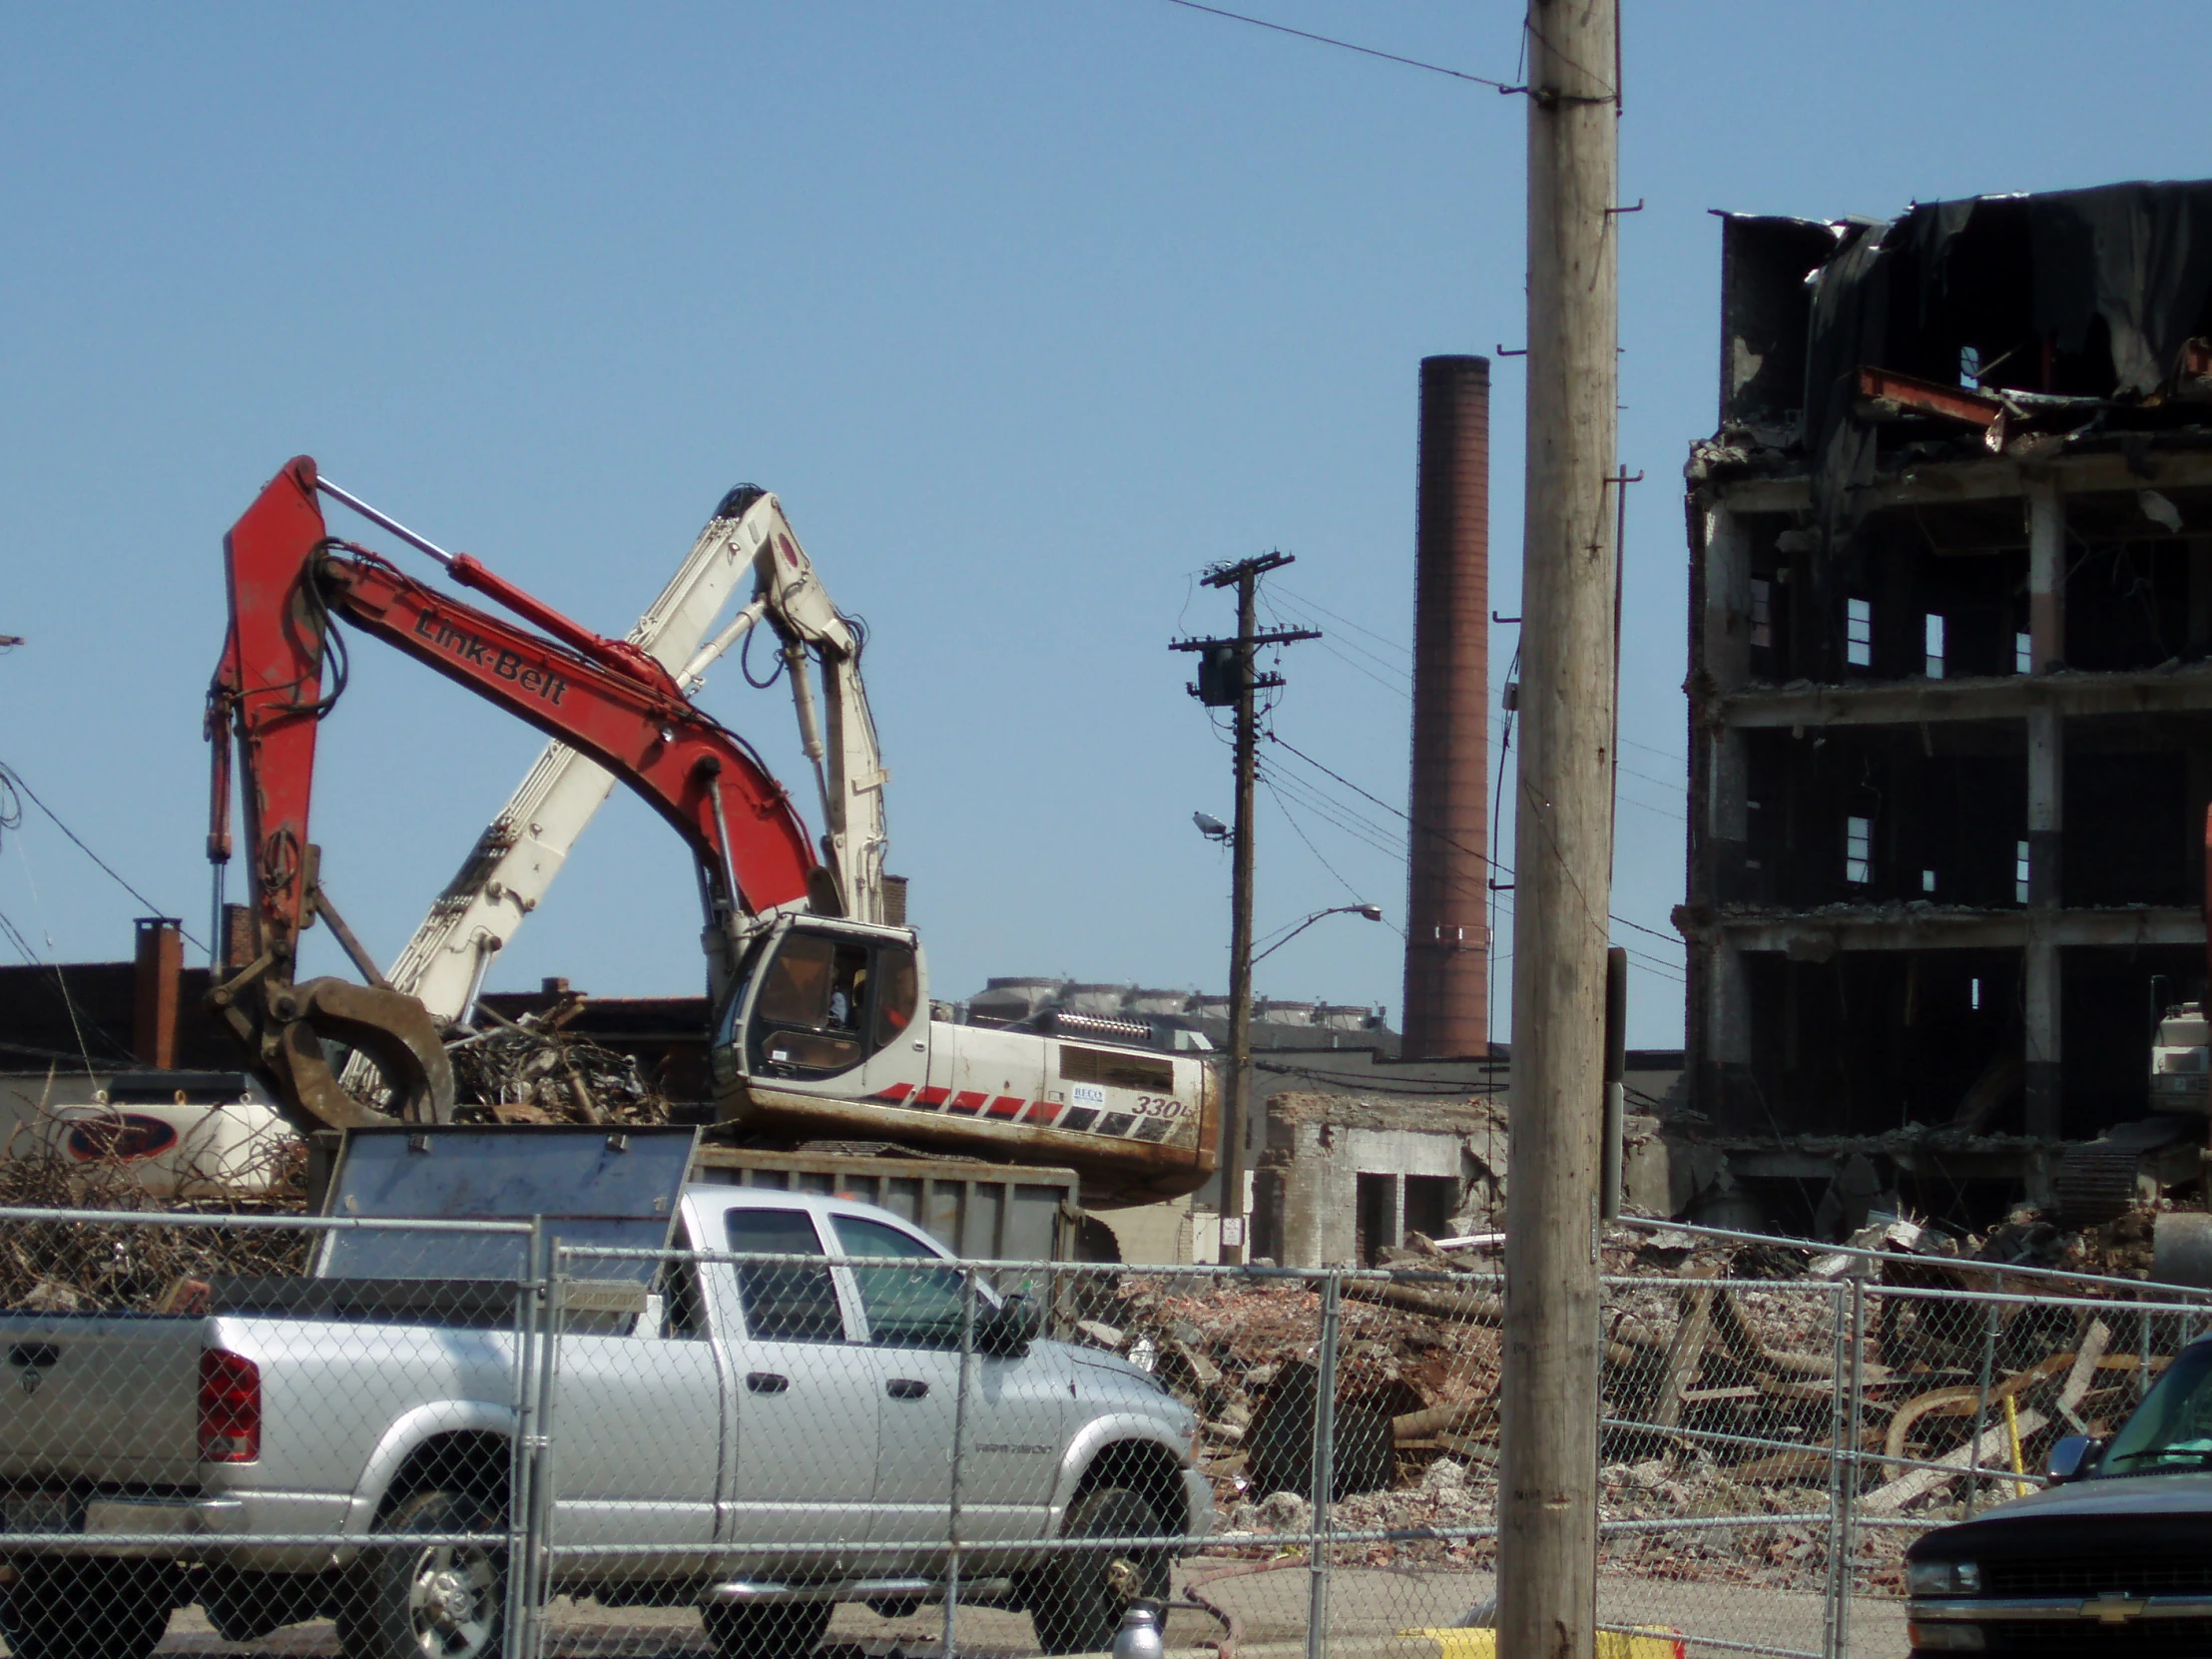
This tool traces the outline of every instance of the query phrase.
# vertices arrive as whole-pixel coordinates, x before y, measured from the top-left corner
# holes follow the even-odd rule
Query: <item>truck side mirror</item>
[[[2052,1484],[2065,1483],[2082,1477],[2091,1472],[2102,1449],[2102,1442],[2087,1435],[2071,1434],[2060,1438],[2050,1447],[2045,1470]]]
[[[1017,1293],[1009,1296],[977,1324],[974,1340],[977,1351],[990,1357],[1015,1358],[1025,1353],[1041,1328],[1043,1311],[1026,1295]]]

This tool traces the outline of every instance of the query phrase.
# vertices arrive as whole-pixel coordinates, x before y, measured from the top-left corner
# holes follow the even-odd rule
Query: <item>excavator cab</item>
[[[902,1082],[919,1088],[927,1069],[925,986],[919,950],[910,931],[806,915],[786,915],[755,945],[718,1022],[713,1057],[717,1081],[726,1087],[749,1083],[807,1092],[815,1084],[839,1097],[874,1093]]]

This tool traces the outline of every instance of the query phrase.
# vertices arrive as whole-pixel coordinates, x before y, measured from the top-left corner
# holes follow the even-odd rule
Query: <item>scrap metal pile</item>
[[[566,1028],[586,1006],[582,995],[566,991],[551,1007],[510,1020],[481,1005],[477,1010],[483,1029],[464,1033],[446,1044],[455,1079],[459,1119],[513,1123],[663,1123],[669,1120],[670,1102],[642,1079],[636,1059],[573,1035]]]
[[[309,1235],[287,1229],[154,1226],[37,1220],[0,1230],[0,1308],[60,1312],[112,1310],[158,1311],[179,1284],[216,1278],[304,1273],[312,1243]],[[287,1136],[271,1142],[259,1155],[276,1167],[232,1172],[234,1180],[198,1182],[191,1198],[158,1197],[143,1184],[133,1161],[123,1158],[65,1159],[43,1145],[12,1145],[0,1154],[0,1207],[221,1216],[297,1214],[305,1208],[306,1158],[304,1145]]]

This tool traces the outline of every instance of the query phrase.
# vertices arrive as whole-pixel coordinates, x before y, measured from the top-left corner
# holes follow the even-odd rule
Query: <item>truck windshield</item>
[[[2205,1467],[2212,1463],[2212,1344],[2188,1348],[2173,1364],[2113,1439],[2098,1467],[2099,1475],[2133,1474]]]

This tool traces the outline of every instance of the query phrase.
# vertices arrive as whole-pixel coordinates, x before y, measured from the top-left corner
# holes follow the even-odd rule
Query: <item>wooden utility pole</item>
[[[1515,902],[1497,1642],[1501,1659],[1590,1659],[1594,1652],[1599,1322],[1597,1263],[1612,809],[1616,372],[1617,0],[1529,0],[1528,336],[1520,751],[1515,795]]]
[[[1253,911],[1255,871],[1254,822],[1257,748],[1257,692],[1283,685],[1281,676],[1256,674],[1254,656],[1257,647],[1321,637],[1312,629],[1257,632],[1256,597],[1259,577],[1296,559],[1279,551],[1213,568],[1202,578],[1206,586],[1237,588],[1239,630],[1235,638],[1172,642],[1171,649],[1201,653],[1198,681],[1187,688],[1204,706],[1234,708],[1235,821],[1230,832],[1233,862],[1229,1053],[1218,1149],[1220,1244],[1218,1260],[1226,1265],[1244,1262],[1249,1248],[1243,1179],[1250,1123]]]

